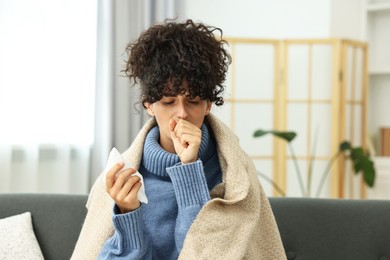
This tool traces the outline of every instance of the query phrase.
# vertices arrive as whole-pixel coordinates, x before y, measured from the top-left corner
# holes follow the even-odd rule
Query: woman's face
[[[145,103],[148,114],[155,117],[160,130],[160,144],[163,148],[169,152],[174,153],[173,145],[169,128],[169,123],[170,119],[180,118],[185,120],[191,123],[196,127],[201,128],[205,116],[209,114],[211,107],[211,101],[202,100],[198,97],[192,98],[187,95],[180,95],[176,96],[163,96],[163,98],[158,101],[154,103]]]

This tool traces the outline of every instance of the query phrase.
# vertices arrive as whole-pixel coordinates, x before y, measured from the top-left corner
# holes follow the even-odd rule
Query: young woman
[[[135,167],[122,171],[124,163],[113,166],[107,173],[100,176],[93,187],[87,204],[88,213],[72,259],[113,259],[118,258],[131,259],[286,259],[273,214],[266,197],[259,183],[253,163],[241,148],[234,134],[220,121],[210,113],[212,105],[223,105],[223,84],[231,59],[224,47],[225,41],[216,37],[215,33],[223,34],[220,29],[188,20],[182,23],[170,21],[152,27],[142,33],[138,40],[127,47],[129,57],[125,71],[131,80],[141,83],[141,103],[152,117],[145,125],[131,146],[123,155]],[[141,203],[137,197],[140,186],[144,185],[148,203]],[[138,176],[134,175],[137,170],[143,176],[143,185]]]

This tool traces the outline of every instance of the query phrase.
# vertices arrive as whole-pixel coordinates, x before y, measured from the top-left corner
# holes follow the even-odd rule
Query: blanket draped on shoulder
[[[211,199],[201,210],[188,231],[179,259],[252,259],[277,260],[286,258],[278,229],[268,200],[259,182],[253,162],[241,148],[237,138],[229,128],[210,113],[205,119],[215,137],[222,173],[222,182],[211,191]],[[113,234],[112,213],[113,201],[106,191],[103,182],[104,177],[102,173],[96,181],[91,190],[87,204],[88,212],[72,257],[73,260],[96,259],[105,241]],[[123,153],[123,158],[127,159],[137,170],[140,166],[144,141],[148,132],[156,123],[153,117],[144,126],[128,150]]]

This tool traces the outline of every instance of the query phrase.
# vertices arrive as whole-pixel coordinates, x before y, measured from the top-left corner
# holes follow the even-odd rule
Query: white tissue
[[[104,176],[107,176],[106,175],[111,168],[118,163],[121,162],[125,163],[124,167],[121,170],[121,171],[117,173],[119,174],[123,171],[129,168],[131,168],[131,163],[125,161],[124,159],[115,147],[111,150],[108,160],[107,164],[104,171]],[[142,184],[138,192],[137,197],[140,202],[147,204],[148,200],[145,193],[145,189],[143,180],[143,176],[137,171],[137,172],[132,175],[139,176],[140,180],[141,184]],[[103,181],[105,185],[106,179],[107,178],[103,178]]]

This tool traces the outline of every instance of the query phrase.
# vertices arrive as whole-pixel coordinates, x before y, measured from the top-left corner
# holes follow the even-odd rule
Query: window
[[[1,0],[0,5],[0,119],[1,124],[0,137],[0,143],[15,144],[53,144],[60,143],[89,145],[93,140],[94,96],[95,84],[97,0]]]
[[[0,192],[83,193],[87,193],[90,150],[93,141],[96,46],[97,0],[0,0],[0,180]]]

